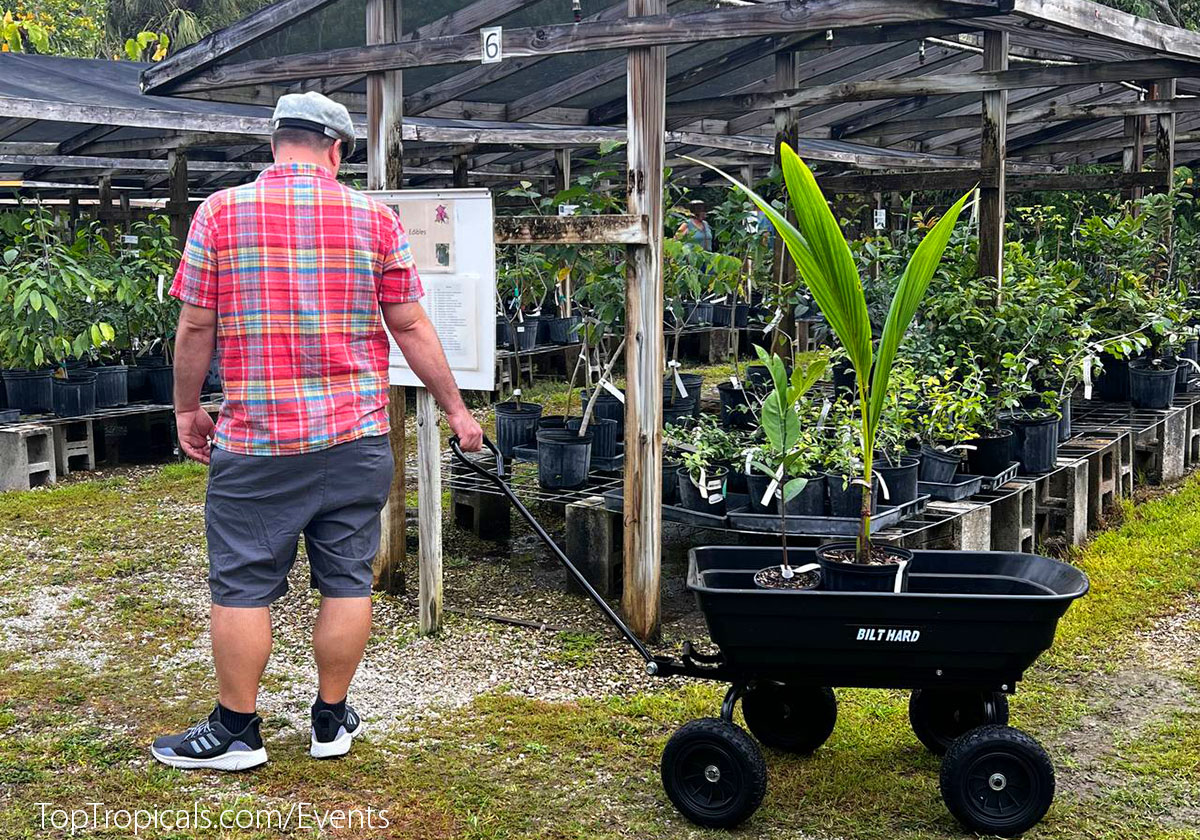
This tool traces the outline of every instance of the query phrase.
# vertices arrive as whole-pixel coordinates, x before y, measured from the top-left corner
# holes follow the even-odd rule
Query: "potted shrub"
[[[919,492],[919,472],[921,461],[919,451],[913,448],[918,438],[918,418],[922,395],[919,387],[917,372],[911,364],[900,364],[894,369],[877,432],[875,463],[885,500],[890,505],[900,505],[916,500]]]
[[[720,463],[720,452],[712,445],[712,441],[698,435],[688,435],[680,445],[681,465],[677,471],[680,504],[687,509],[716,516],[724,516],[726,512],[726,481],[730,468]]]
[[[903,589],[911,553],[898,548],[873,544],[869,536],[873,494],[873,458],[877,430],[889,386],[889,379],[899,345],[914,316],[948,242],[950,234],[970,194],[963,195],[930,230],[916,248],[897,285],[877,347],[872,342],[872,331],[862,284],[845,237],[809,169],[789,145],[781,145],[782,170],[796,221],[795,225],[750,188],[725,175],[749,195],[770,220],[797,265],[797,275],[803,279],[830,328],[848,354],[856,373],[862,457],[860,519],[858,538],[854,543],[833,543],[817,549],[824,587],[836,589]]]

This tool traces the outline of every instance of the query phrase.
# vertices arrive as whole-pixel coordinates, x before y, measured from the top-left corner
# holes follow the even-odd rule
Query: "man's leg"
[[[318,671],[318,697],[327,704],[337,704],[346,699],[350,683],[360,662],[371,628],[372,604],[370,597],[323,597],[313,634],[313,649]]]
[[[219,702],[224,708],[237,713],[249,714],[255,712],[259,683],[271,652],[272,642],[271,622],[269,609],[265,607],[225,607],[213,604],[211,608],[212,645],[219,690]]]

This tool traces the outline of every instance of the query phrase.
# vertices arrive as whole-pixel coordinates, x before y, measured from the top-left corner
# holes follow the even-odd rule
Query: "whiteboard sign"
[[[437,332],[459,389],[493,391],[495,384],[496,284],[492,196],[486,188],[436,190],[370,191],[366,193],[396,211],[407,234],[425,293],[421,303]],[[422,386],[393,341],[389,369],[390,385]]]
[[[502,27],[501,26],[480,28],[481,44],[481,63],[485,64],[498,63],[502,62]]]
[[[887,209],[876,209],[873,211],[874,229],[877,230],[884,230],[887,225]]]

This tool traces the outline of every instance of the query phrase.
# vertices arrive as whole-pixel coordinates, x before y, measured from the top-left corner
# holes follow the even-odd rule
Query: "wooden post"
[[[1175,113],[1161,113],[1157,118],[1154,169],[1167,173],[1166,189],[1170,188],[1175,163],[1176,117]],[[1153,99],[1158,100],[1167,100],[1174,99],[1176,95],[1176,79],[1171,78],[1156,81],[1153,88]]]
[[[132,216],[128,191],[119,194],[120,214],[123,233],[128,234],[131,228]]]
[[[798,137],[798,114],[795,108],[779,108],[774,111],[775,145],[775,167],[781,167],[781,146],[786,142],[794,148]],[[777,289],[790,288],[796,283],[795,265],[781,237],[776,235],[773,256],[773,276]],[[799,85],[798,59],[796,53],[791,50],[783,50],[775,53],[775,89],[793,89]],[[771,349],[788,357],[792,355],[794,349],[803,353],[807,346],[791,347],[786,345],[780,336],[787,336],[789,345],[796,337],[795,308],[786,305],[776,335],[771,338]],[[791,222],[796,221],[789,201],[786,215]]]
[[[453,185],[456,188],[465,188],[468,184],[468,179],[469,157],[465,154],[460,154],[454,156],[453,173],[452,171]]]
[[[186,239],[190,222],[189,214],[187,153],[180,149],[173,149],[168,152],[168,194],[167,211],[169,216],[171,233],[180,247]]]
[[[554,185],[555,194],[569,188],[571,180],[571,167],[572,161],[570,148],[561,148],[555,150]]]
[[[632,631],[645,640],[656,638],[660,630],[662,402],[662,381],[664,368],[662,239],[664,222],[662,197],[664,156],[666,54],[663,46],[629,48],[627,80],[627,160],[628,212],[648,216],[648,244],[629,246],[627,256],[626,415],[624,501],[624,576],[623,609]],[[629,17],[661,14],[666,11],[666,0],[628,0]]]
[[[998,290],[1002,285],[1005,223],[1005,169],[1008,92],[1002,90],[983,92],[980,160],[982,177],[979,212],[979,248],[978,269],[981,276],[995,278]],[[984,71],[1008,70],[1009,34],[1003,31],[984,31]]]
[[[98,203],[96,211],[96,218],[102,222],[106,222],[111,219],[112,213],[112,203],[111,176],[107,175],[103,175],[99,180],[98,187]],[[171,229],[174,234],[174,223],[172,219]]]
[[[406,489],[405,474],[406,442],[405,438],[406,400],[404,387],[392,386],[389,390],[389,407],[390,441],[395,463],[395,470],[389,498],[382,512],[380,547],[374,570],[374,588],[393,594],[403,594],[405,590],[403,566],[406,536]],[[403,98],[400,71],[369,74],[367,81],[368,138],[367,145],[367,181],[369,189],[398,189],[402,187],[402,156],[401,135]],[[367,43],[386,43],[398,40],[401,32],[401,0],[368,0],[366,15]]]
[[[1125,143],[1122,156],[1123,172],[1128,173],[1138,173],[1142,171],[1144,163],[1144,153],[1145,139],[1144,134],[1147,117],[1140,115],[1124,117]],[[1125,189],[1124,194],[1126,200],[1135,202],[1143,196],[1143,187],[1136,186]],[[1136,214],[1136,204],[1130,211]]]

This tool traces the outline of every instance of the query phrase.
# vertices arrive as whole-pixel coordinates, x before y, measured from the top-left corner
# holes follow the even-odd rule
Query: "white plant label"
[[[832,405],[830,401],[826,399],[823,402],[817,425],[817,429],[822,429]]]
[[[903,578],[904,572],[908,564],[908,560],[900,560],[898,564],[894,584],[894,593],[899,593],[902,591],[903,583]]]
[[[708,486],[705,468],[702,467],[700,471],[700,476],[698,486],[701,497],[706,500],[708,499]]]
[[[887,225],[887,210],[883,208],[878,208],[873,211],[873,225],[875,230],[884,230]]]
[[[777,327],[783,318],[783,313],[782,309],[778,308],[775,311],[772,319],[762,330],[763,334],[769,333]]]
[[[500,63],[503,59],[502,50],[502,27],[497,26],[493,27],[485,27],[480,29],[481,45],[481,63],[486,64]]]
[[[766,507],[770,498],[775,497],[776,491],[783,476],[783,465],[781,464],[774,475],[765,492],[761,500],[761,506]],[[782,505],[782,497],[781,502]]]
[[[738,378],[735,374],[730,376],[730,381],[734,388],[741,391],[741,386]]]
[[[616,398],[623,406],[625,402],[624,394],[611,383],[607,380],[603,380],[600,385]]]
[[[753,450],[747,450],[745,453],[744,474],[748,476],[751,474],[753,455]]]
[[[159,274],[157,278],[157,299],[161,304],[164,300],[164,283],[165,279],[163,274]]]
[[[1089,356],[1084,359],[1082,372],[1084,389],[1084,399],[1090,401],[1092,397],[1093,382],[1092,381],[1092,368],[1093,356]]]
[[[875,472],[875,476],[879,483],[885,501],[890,501],[890,492],[886,482],[881,473]]]
[[[576,215],[579,205],[575,204],[561,204],[558,208],[558,216],[572,216]]]
[[[668,364],[672,369],[675,384],[679,395],[685,398],[689,396],[679,372],[680,365],[678,361],[672,361]]]
[[[126,234],[122,236],[122,240],[123,244],[130,245],[135,245],[139,244],[139,239],[137,235]]]

